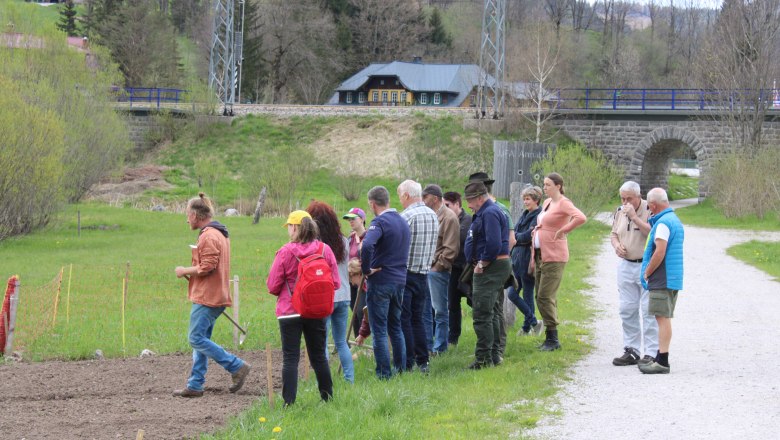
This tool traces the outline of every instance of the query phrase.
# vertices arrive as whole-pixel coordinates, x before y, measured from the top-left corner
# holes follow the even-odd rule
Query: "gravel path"
[[[780,234],[708,229],[686,226],[684,290],[680,293],[675,314],[670,352],[671,373],[667,375],[643,375],[634,367],[614,367],[611,360],[622,353],[622,333],[618,309],[618,294],[615,280],[617,259],[607,238],[603,243],[591,283],[596,287],[589,293],[599,312],[592,325],[594,332],[594,351],[576,365],[559,398],[560,416],[543,419],[533,431],[523,433],[539,439],[600,439],[630,437],[698,439],[742,438],[763,439],[778,438],[777,429],[780,424],[780,378],[776,369],[780,351],[780,326],[777,321],[780,308],[780,285],[765,273],[727,255],[726,248],[753,239],[779,241]]]

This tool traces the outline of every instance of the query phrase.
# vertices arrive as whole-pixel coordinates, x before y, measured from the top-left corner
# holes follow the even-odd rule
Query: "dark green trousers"
[[[500,259],[493,262],[486,268],[484,273],[479,274],[475,273],[473,277],[473,290],[472,295],[474,328],[477,339],[475,353],[475,357],[478,362],[488,363],[501,356],[500,339],[500,333],[503,322],[502,316],[503,310],[503,286],[511,271],[511,259]]]

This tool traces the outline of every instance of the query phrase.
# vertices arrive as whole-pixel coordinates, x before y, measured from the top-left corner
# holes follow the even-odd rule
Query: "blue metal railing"
[[[131,109],[135,103],[137,105],[141,104],[146,107],[152,105],[159,109],[163,103],[175,103],[184,102],[187,92],[186,90],[169,88],[138,88],[136,87],[122,88],[117,87],[112,90],[118,102],[129,102]]]
[[[761,105],[769,109],[780,109],[780,91],[771,89],[749,90],[739,90],[730,92],[702,89],[657,89],[605,88],[590,88],[586,89],[559,89],[554,92],[552,101],[556,103],[558,109],[631,110],[732,110],[736,107]]]

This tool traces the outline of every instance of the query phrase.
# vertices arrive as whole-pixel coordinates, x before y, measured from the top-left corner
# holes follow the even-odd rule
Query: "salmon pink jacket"
[[[277,296],[276,317],[291,315],[297,313],[292,305],[292,296],[290,292],[294,291],[297,278],[299,260],[307,257],[317,252],[321,243],[318,239],[305,244],[294,242],[287,243],[277,251],[268,276],[267,285],[270,294]],[[335,289],[339,289],[341,282],[337,262],[332,250],[328,245],[323,243],[324,257],[330,267]]]
[[[217,222],[211,222],[202,229],[196,246],[192,248],[192,266],[197,267],[197,274],[189,277],[188,299],[192,302],[210,307],[232,307],[229,284],[230,268],[230,243],[227,230],[224,225]]]
[[[535,228],[533,232],[532,244],[535,243],[538,235],[543,262],[568,262],[569,258],[568,242],[565,234],[562,238],[554,239],[555,233],[559,230],[567,234],[587,221],[587,217],[566,197],[562,197],[555,206],[551,207],[552,198],[545,200]],[[535,253],[537,249],[532,245],[532,253],[531,264],[534,264]]]

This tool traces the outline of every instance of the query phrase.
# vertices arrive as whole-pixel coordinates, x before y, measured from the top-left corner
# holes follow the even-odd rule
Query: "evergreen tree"
[[[433,8],[431,16],[429,20],[429,26],[431,30],[430,39],[431,43],[449,48],[452,46],[452,37],[445,28],[441,15],[438,8]]]
[[[61,8],[59,12],[60,18],[58,24],[57,22],[56,27],[64,32],[69,36],[78,36],[78,29],[75,18],[77,14],[73,0],[67,0]]]

